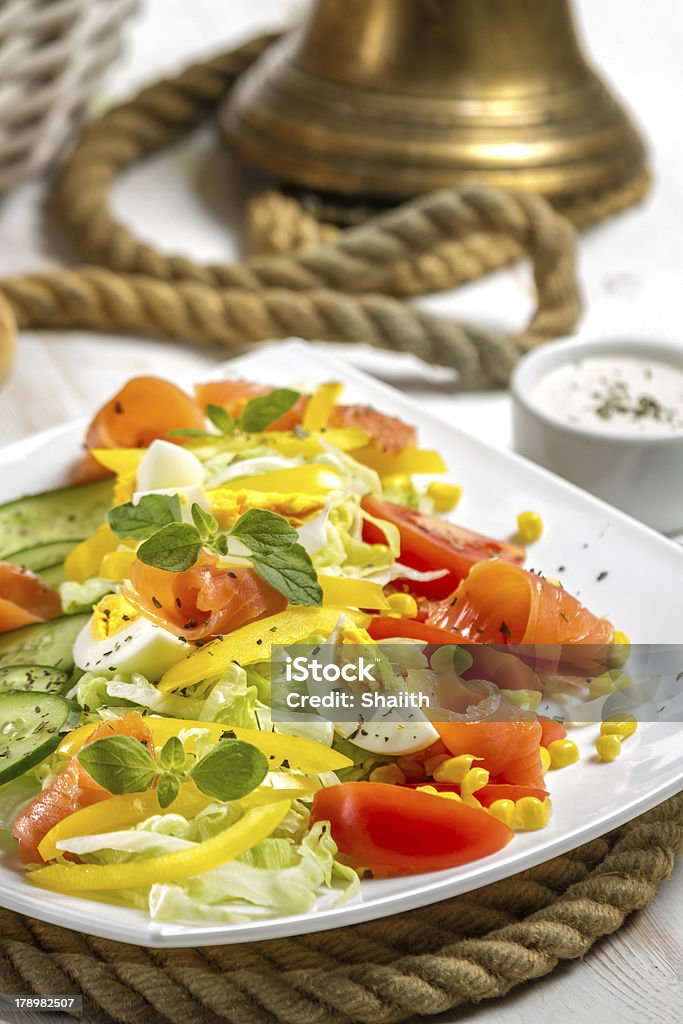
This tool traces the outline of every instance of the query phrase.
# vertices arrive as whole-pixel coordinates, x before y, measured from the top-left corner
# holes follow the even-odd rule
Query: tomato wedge
[[[248,623],[283,611],[287,604],[285,597],[260,578],[253,569],[240,567],[227,568],[211,564],[198,564],[185,571],[176,573],[157,569],[136,560],[132,565],[130,577],[133,590],[125,594],[131,602],[141,607],[145,614],[159,622],[167,629],[191,642],[213,636],[226,634]]]
[[[89,427],[86,436],[86,447],[90,450],[97,448],[139,448],[149,446],[153,440],[165,438],[173,441],[168,432],[178,429],[203,429],[205,425],[204,415],[195,400],[169,381],[150,376],[141,376],[132,379],[99,410]]]
[[[389,640],[393,638],[401,638],[412,639],[429,644],[455,644],[461,641],[471,646],[471,641],[463,640],[457,632],[437,627],[414,619],[396,618],[389,616],[376,616],[371,621],[368,627],[368,633],[376,641]]]
[[[481,759],[477,767],[483,767],[499,782],[542,788],[543,774],[540,758],[541,726],[537,721],[518,721],[466,722],[448,721],[434,724],[441,738],[452,755],[469,754]]]
[[[400,535],[400,562],[421,571],[447,570],[447,574],[439,579],[426,582],[402,581],[411,592],[437,599],[444,598],[451,594],[476,563],[496,557],[520,565],[526,557],[526,551],[517,545],[482,535],[433,515],[429,515],[401,505],[368,496],[363,499],[363,508],[373,517],[386,520],[398,528]],[[363,539],[371,543],[387,543],[384,534],[374,523],[364,522]]]
[[[320,790],[313,799],[312,821],[329,821],[332,836],[342,854],[358,865],[369,868],[376,874],[404,874],[434,871],[457,866],[488,856],[504,847],[512,837],[512,831],[483,810],[404,787],[370,782],[350,782]]]
[[[0,633],[7,632],[34,623],[41,622],[60,616],[62,612],[61,601],[58,592],[44,583],[35,573],[9,562],[0,562]]]

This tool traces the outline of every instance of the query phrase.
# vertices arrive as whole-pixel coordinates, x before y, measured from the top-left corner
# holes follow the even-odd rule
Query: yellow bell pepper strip
[[[218,723],[146,716],[145,723],[150,730],[156,747],[161,748],[168,739],[179,734],[182,730],[203,729],[209,732],[213,741],[217,742],[228,731],[238,739],[256,745],[268,758],[273,768],[287,760],[292,769],[313,774],[339,770],[351,766],[352,762],[344,755],[322,744],[303,738]],[[99,724],[91,723],[69,732],[57,750],[61,756],[70,757],[79,752]]]
[[[47,833],[38,846],[38,851],[45,862],[59,856],[58,842],[77,836],[98,834],[128,828],[154,815],[164,813],[175,813],[187,818],[193,817],[212,802],[212,798],[200,792],[193,783],[187,782],[181,788],[175,800],[163,810],[158,803],[156,790],[115,796],[77,810],[60,821]]]
[[[243,489],[260,492],[272,492],[284,494],[293,493],[304,493],[310,495],[325,495],[342,487],[342,480],[338,473],[329,467],[320,465],[298,466],[259,474],[233,478],[218,489],[239,490]],[[216,490],[208,493],[209,501],[216,492]]]
[[[136,553],[132,548],[121,548],[108,553],[103,557],[97,574],[100,578],[108,580],[117,581],[126,579],[130,576],[130,572],[132,565],[136,558]]]
[[[116,448],[114,449],[92,449],[91,454],[102,466],[114,473],[122,476],[135,473],[147,450],[143,448]]]
[[[339,576],[320,574],[318,580],[323,592],[323,602],[325,606],[361,608],[385,610],[391,607],[381,585],[372,581]]]
[[[312,395],[306,405],[302,421],[302,428],[313,431],[318,431],[327,427],[331,413],[338,402],[344,390],[343,384],[335,382],[321,384]]]
[[[157,687],[163,692],[176,691],[223,672],[234,662],[242,666],[270,660],[273,643],[287,645],[301,642],[313,634],[330,635],[344,609],[340,608],[294,607],[264,619],[250,623],[204,646],[164,674]]]
[[[250,437],[274,448],[284,455],[292,457],[299,455],[306,457],[311,457],[318,454],[325,449],[320,441],[324,441],[344,452],[350,452],[368,445],[369,437],[367,433],[361,429],[356,427],[326,429],[319,431],[312,431],[308,437],[301,437],[293,432],[266,431],[260,434],[251,434]]]
[[[160,856],[124,863],[104,865],[90,864],[54,864],[29,872],[26,877],[29,881],[38,886],[60,892],[84,892],[147,887],[156,883],[170,883],[200,874],[234,859],[272,834],[289,810],[292,801],[283,800],[261,807],[251,808],[235,823],[217,835],[191,847]]]
[[[84,835],[93,835],[130,828],[157,814],[177,814],[187,818],[192,818],[213,802],[213,798],[201,793],[191,781],[186,781],[182,786],[176,798],[168,807],[163,809],[159,806],[156,790],[117,796],[85,807],[69,815],[56,824],[46,835],[38,846],[38,851],[45,862],[54,859],[61,853],[57,845],[61,841]],[[269,772],[263,783],[239,802],[244,809],[265,805],[282,800],[292,800],[314,795],[322,786],[315,777],[299,776],[284,772]]]
[[[373,445],[368,445],[350,453],[356,460],[376,471],[382,477],[400,474],[429,474],[446,472],[446,466],[441,456],[437,451],[429,450],[423,450],[412,447],[407,447],[395,454],[383,452]]]
[[[111,529],[108,524],[102,524],[94,534],[74,547],[66,557],[64,564],[65,579],[78,583],[82,583],[91,577],[97,575],[103,558],[118,547],[120,542]]]

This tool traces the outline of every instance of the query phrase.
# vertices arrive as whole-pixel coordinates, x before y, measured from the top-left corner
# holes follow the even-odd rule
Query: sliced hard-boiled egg
[[[204,483],[205,471],[201,463],[192,452],[178,445],[162,440],[154,440],[137,467],[136,488],[137,492],[162,491],[179,488],[199,487]]]
[[[138,609],[121,594],[109,594],[94,606],[92,617],[79,633],[74,646],[74,660],[77,667],[85,671],[98,672],[108,675],[117,672],[137,672],[151,680],[157,680],[171,667],[189,655],[194,648],[143,616]]]
[[[356,745],[373,753],[388,755],[405,755],[426,749],[439,739],[439,734],[430,721],[417,709],[408,711],[404,709],[401,714],[401,720],[364,721],[335,723],[335,730],[342,738],[350,740]]]
[[[172,487],[160,489],[143,491],[136,491],[133,495],[132,501],[134,505],[138,504],[142,497],[149,494],[177,495],[180,501],[182,520],[187,523],[193,523],[191,511],[192,505],[197,504],[208,512],[210,505],[205,493],[200,486],[185,486],[183,487]]]

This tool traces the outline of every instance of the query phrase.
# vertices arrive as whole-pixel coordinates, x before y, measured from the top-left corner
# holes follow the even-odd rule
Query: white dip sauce
[[[683,367],[645,358],[618,355],[588,357],[558,366],[541,379],[534,390],[533,398],[538,407],[555,418],[578,427],[585,427],[608,434],[661,436],[683,429]]]

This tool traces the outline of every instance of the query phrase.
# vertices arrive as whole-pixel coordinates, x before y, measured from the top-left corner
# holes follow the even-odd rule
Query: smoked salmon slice
[[[489,772],[492,781],[517,785],[543,788],[543,773],[540,755],[542,728],[539,722],[497,722],[455,722],[433,723],[445,745],[453,756],[469,754],[482,760],[476,762],[477,767],[482,767]]]
[[[542,577],[501,559],[494,559],[474,565],[451,599],[432,606],[427,621],[432,625],[456,631],[471,642],[486,644],[608,645],[613,641],[614,629],[609,621],[595,615],[564,589]]]
[[[142,609],[146,617],[153,619],[169,630],[191,642],[213,636],[225,634],[247,623],[283,611],[287,604],[286,598],[258,576],[254,569],[241,567],[220,567],[213,564],[200,564],[182,572],[169,572],[149,566],[137,560],[132,565],[130,574],[132,589],[125,594],[128,599]]]
[[[0,633],[8,632],[26,625],[44,621],[60,616],[62,612],[61,600],[57,591],[43,582],[38,575],[22,567],[9,562],[0,562]]]
[[[16,819],[12,832],[13,837],[19,841],[19,852],[22,863],[39,863],[43,860],[38,851],[38,846],[47,833],[59,822],[77,810],[108,798],[111,794],[92,779],[78,761],[77,755],[73,755],[65,768],[48,788],[42,791]],[[154,750],[152,735],[141,715],[136,712],[130,712],[118,719],[112,719],[102,723],[86,741],[86,745],[103,738],[114,735],[131,736],[144,744],[153,756]]]
[[[98,448],[138,448],[147,447],[156,439],[174,439],[168,432],[179,429],[205,429],[205,419],[202,411],[196,401],[171,382],[152,376],[141,376],[132,379],[100,409],[89,426],[86,436],[86,448],[90,450]]]

